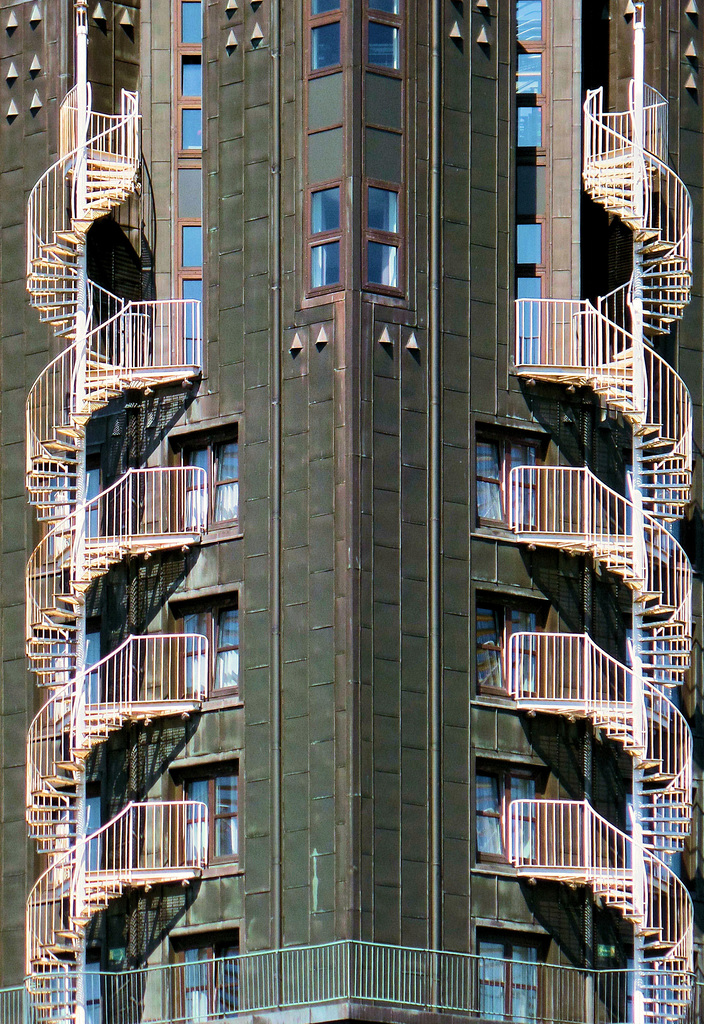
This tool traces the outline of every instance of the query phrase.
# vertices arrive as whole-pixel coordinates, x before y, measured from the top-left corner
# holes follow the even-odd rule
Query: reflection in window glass
[[[516,90],[518,94],[542,94],[542,55],[538,53],[518,53],[518,60]]]
[[[370,284],[376,284],[394,288],[398,287],[398,247],[371,241],[368,244],[368,279]]]
[[[182,148],[189,150],[198,150],[202,149],[202,112],[200,108],[186,108],[182,110]]]
[[[216,458],[215,502],[214,517],[215,521],[219,522],[236,519],[238,515],[238,442],[227,442],[217,445],[215,454]]]
[[[195,226],[182,226],[182,265],[185,267],[200,267],[203,263],[202,230],[201,225]]]
[[[517,120],[518,136],[517,143],[519,147],[538,147],[542,145],[542,111],[540,107],[528,106],[520,106],[517,110]]]
[[[542,39],[542,0],[517,0],[516,8],[517,39],[524,41],[534,41]]]
[[[312,247],[311,252],[311,280],[313,288],[324,287],[339,283],[340,279],[340,245],[339,240]]]
[[[483,441],[477,443],[477,513],[480,518],[490,519],[500,521],[502,517],[499,446],[496,442]]]
[[[501,802],[499,780],[496,776],[476,774],[476,815],[477,837],[477,850],[479,854],[487,854],[493,856],[500,856],[502,852],[501,821]]]
[[[527,164],[516,167],[516,212],[518,216],[527,217],[542,216],[545,212],[545,167],[541,165]]]
[[[312,28],[311,33],[311,66],[313,71],[340,64],[340,22],[335,22]]]
[[[370,186],[368,192],[368,225],[370,229],[394,233],[398,232],[398,194],[394,191]]]
[[[224,775],[215,777],[215,795],[214,822],[215,832],[214,853],[216,857],[232,857],[237,855],[238,849],[238,794],[237,789],[238,779],[236,775]]]
[[[369,5],[370,9],[381,11],[392,14],[399,14],[400,0],[370,0]]]
[[[202,40],[202,6],[200,0],[185,0],[181,5],[181,42],[185,44],[200,44]]]
[[[321,190],[313,193],[311,199],[311,233],[316,233],[340,230],[340,189],[338,185],[337,187]]]
[[[395,69],[399,69],[399,32],[397,28],[381,23],[370,21],[368,28],[368,59],[369,63]]]
[[[218,615],[217,624],[217,645],[214,689],[236,688],[238,684],[239,670],[239,615],[238,608],[221,609]]]
[[[200,97],[202,94],[202,68],[200,56],[184,56],[182,59],[182,75],[181,90],[183,96],[192,97]]]
[[[208,854],[208,825],[207,816],[203,815],[202,808],[189,806],[187,810],[186,835],[186,856],[191,861],[207,862]],[[198,802],[207,806],[209,802],[208,785],[208,779],[195,779],[187,781],[184,787],[184,795],[186,800],[190,802]]]
[[[541,297],[542,289],[542,279],[538,277],[519,276],[517,279],[517,298],[533,299]]]
[[[186,363],[190,365],[202,366],[202,355],[200,318],[193,306],[190,304],[186,307],[184,329]],[[202,301],[203,295],[203,283],[201,279],[183,279],[181,287],[182,298]]]
[[[314,15],[318,15],[327,13],[338,10],[340,6],[339,0],[312,0],[311,7],[311,13]]]
[[[517,224],[517,263],[522,264],[538,264],[542,262],[542,224]]]

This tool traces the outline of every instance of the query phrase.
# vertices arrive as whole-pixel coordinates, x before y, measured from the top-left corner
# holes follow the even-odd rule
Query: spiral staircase
[[[667,164],[667,101],[655,90],[632,81],[627,112],[605,113],[601,88],[586,94],[583,181],[589,195],[634,232],[634,272],[628,284],[597,300],[517,299],[514,371],[527,382],[542,381],[591,389],[605,409],[620,413],[633,430],[634,475],[628,498],[606,486],[586,468],[530,466],[512,468],[509,486],[510,525],[518,540],[531,548],[546,547],[589,557],[596,568],[622,580],[632,593],[634,629],[633,664],[626,666],[599,648],[587,634],[521,633],[511,637],[507,669],[510,691],[520,710],[588,719],[603,739],[616,743],[632,758],[634,806],[630,834],[613,827],[585,801],[514,801],[508,809],[507,828],[510,857],[520,876],[583,885],[634,925],[637,978],[632,1010],[634,1024],[676,1024],[684,1019],[691,1002],[693,913],[690,895],[669,865],[669,856],[683,850],[690,828],[692,809],[692,736],[687,722],[665,690],[682,683],[690,664],[692,640],[692,570],[687,556],[669,528],[689,503],[693,467],[691,400],[683,380],[652,346],[682,315],[689,298],[691,278],[691,202],[683,182]],[[643,30],[641,7],[636,9],[636,29]]]
[[[27,742],[26,813],[29,832],[48,861],[27,902],[26,957],[27,982],[36,1024],[73,1024],[84,1019],[82,968],[85,930],[90,918],[128,888],[189,881],[199,875],[207,860],[207,808],[189,801],[132,803],[98,830],[87,836],[84,807],[86,762],[92,750],[125,724],[196,712],[207,693],[208,641],[195,634],[131,636],[97,664],[85,663],[85,597],[92,583],[123,559],[173,549],[185,551],[199,542],[207,528],[207,478],[203,469],[188,466],[133,468],[95,497],[84,501],[85,432],[91,415],[125,392],[196,383],[202,369],[200,304],[192,300],[126,301],[86,279],[86,249],[88,229],[138,189],[140,159],[138,97],[123,90],[118,116],[92,112],[90,85],[67,94],[60,109],[60,157],[37,182],[28,201],[27,288],[41,320],[50,323],[64,347],[38,377],[28,396],[26,486],[43,534],[26,567],[26,651],[30,666],[49,696],[30,726]],[[78,6],[76,31],[86,39],[85,9]]]

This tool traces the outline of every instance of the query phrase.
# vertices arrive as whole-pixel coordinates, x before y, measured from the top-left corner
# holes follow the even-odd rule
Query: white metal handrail
[[[26,816],[30,837],[37,841],[39,852],[55,852],[58,835],[68,836],[66,825],[75,823],[75,786],[78,773],[91,750],[126,723],[188,713],[198,709],[207,695],[209,674],[208,641],[204,635],[187,634],[152,634],[128,637],[120,646],[98,662],[81,670],[72,681],[53,694],[32,721],[28,732],[26,767]]]
[[[87,112],[88,127],[85,207],[79,210],[77,195],[73,188],[70,205],[66,205],[65,186],[81,148],[75,137],[75,93],[73,89],[64,100],[65,111],[62,120],[62,154],[43,174],[30,193],[27,214],[27,284],[33,305],[38,308],[41,319],[54,323],[56,329],[72,331],[77,301],[77,255],[90,222],[119,204],[134,190],[139,162],[139,117],[136,94],[123,92],[121,113],[115,117]]]
[[[34,670],[50,680],[49,685],[60,686],[70,681],[75,665],[75,624],[82,595],[93,580],[127,555],[187,546],[198,541],[208,527],[207,474],[201,467],[185,467],[131,469],[115,483],[54,526],[34,550],[27,567],[26,594],[26,628],[27,654]]]
[[[650,655],[654,663],[658,652],[666,655],[663,645],[674,639],[679,652],[691,646],[692,626],[692,569],[686,554],[674,537],[653,517],[644,515],[644,548],[631,533],[632,503],[604,484],[585,467],[522,466],[511,469],[509,487],[509,525],[522,541],[531,544],[552,547],[558,546],[576,553],[590,554],[606,569],[616,574],[641,595],[644,613],[651,621],[652,635]],[[679,683],[680,675],[670,681]]]
[[[645,984],[645,1019],[654,1024],[671,1018],[673,1002],[681,1010],[691,999],[693,903],[683,883],[666,864],[647,849],[634,849],[634,840],[597,813],[587,801],[519,800],[509,804],[506,822],[508,857],[521,876],[588,885],[605,904],[617,910],[644,933],[646,962],[655,970],[667,972],[668,980],[663,988],[654,991]]]
[[[124,302],[113,316],[89,330],[84,349],[75,341],[49,364],[38,377],[28,395],[26,407],[27,435],[26,474],[30,501],[44,509],[44,518],[56,518],[66,513],[76,494],[76,455],[87,421],[95,410],[129,388],[149,388],[162,384],[190,382],[200,372],[202,365],[202,343],[199,300],[166,300],[150,302]],[[80,386],[76,378],[79,371],[82,375]]]
[[[523,710],[588,718],[610,739],[621,744],[633,756],[636,766],[643,767],[645,784],[644,836],[650,847],[663,854],[682,851],[690,827],[692,811],[692,781],[693,739],[687,721],[672,701],[656,686],[644,680],[642,702],[635,706],[633,671],[599,648],[587,634],[520,632],[509,637],[507,683],[509,693]]]
[[[75,959],[86,927],[93,915],[128,888],[188,881],[198,876],[207,863],[207,845],[201,839],[207,832],[207,806],[197,801],[130,803],[108,823],[77,843],[66,853],[52,860],[33,888],[28,901],[26,917],[26,967],[29,991],[40,1006],[51,1006],[56,993],[54,977],[64,977],[76,964]],[[68,991],[65,1004],[57,1008],[65,1012],[58,1020],[73,1021],[72,992]]]

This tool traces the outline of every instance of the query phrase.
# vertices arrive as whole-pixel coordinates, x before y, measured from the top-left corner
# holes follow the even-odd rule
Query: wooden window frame
[[[239,512],[241,505],[241,500],[239,492],[240,478],[239,473],[236,481],[238,485],[238,515],[229,519],[216,520],[215,516],[218,484],[217,477],[218,462],[216,452],[219,447],[226,444],[237,444],[239,457],[239,429],[230,427],[226,430],[218,431],[208,435],[198,434],[188,437],[183,441],[181,449],[182,465],[192,464],[188,461],[188,454],[197,450],[208,450],[208,514],[209,532],[215,531],[219,529],[231,529],[240,525],[241,518]],[[223,484],[235,482],[233,478],[219,482]],[[192,280],[201,280],[200,276],[189,278]]]
[[[238,590],[215,603],[200,601],[188,602],[178,609],[180,632],[188,632],[185,627],[185,619],[187,615],[198,614],[206,617],[206,626],[204,633],[208,641],[208,671],[207,700],[236,697],[240,697],[242,676],[241,665],[242,639],[241,632],[242,618]],[[237,685],[217,688],[215,684],[217,676],[217,661],[219,652],[237,650],[240,655]],[[219,644],[219,617],[222,612],[236,608],[238,615],[238,645],[222,649]]]
[[[340,0],[340,5],[336,10],[317,15],[312,14],[312,2],[308,0],[308,14],[306,32],[306,52],[305,57],[308,80],[314,79],[341,72],[343,65],[342,61],[346,43],[346,28],[343,10],[343,0]],[[317,69],[313,69],[312,64],[313,49],[312,44],[312,30],[332,23],[340,23],[340,60],[337,64],[333,64]]]
[[[185,1003],[187,962],[186,953],[191,951],[199,953],[196,962],[205,962],[206,984],[207,1018],[222,1020],[239,1010],[239,957],[241,953],[239,931],[224,931],[220,933],[210,933],[200,939],[196,936],[173,940],[174,954],[174,962],[183,972],[183,986],[174,986],[172,997],[177,1005],[172,1006],[172,1014],[175,1020],[185,1020],[187,1007]],[[219,960],[235,959],[235,953],[227,957],[222,951],[237,948],[237,961],[235,973],[235,1006],[229,1005],[224,1008],[217,1003],[217,980],[215,976],[215,969]]]
[[[405,218],[404,188],[401,184],[365,177],[362,201],[363,209],[363,221],[365,236],[362,256],[363,272],[363,287],[367,290],[396,297],[403,296],[404,292],[400,282],[405,281],[405,247],[403,243]],[[368,249],[369,241],[392,246],[397,249],[397,269],[399,285],[393,287],[369,281],[368,258]],[[396,193],[398,200],[398,232],[386,232],[369,227],[369,187]]]
[[[509,935],[509,933],[483,929],[477,933],[476,942],[477,957],[483,957],[479,969],[479,1007],[481,1013],[489,1013],[490,1009],[483,1005],[482,987],[492,983],[484,967],[484,960],[497,962],[503,965],[503,976],[501,980],[504,998],[503,1009],[499,1011],[501,1019],[510,1020],[516,1019],[523,1020],[527,1018],[519,1014],[513,1004],[513,968],[516,963],[533,962],[521,960],[517,961],[513,959],[513,951],[532,950],[535,954],[535,983],[536,1021],[543,1018],[542,1008],[543,998],[541,991],[541,965],[545,959],[545,944],[532,935],[524,934]],[[482,943],[490,943],[503,946],[503,956],[497,960],[481,951]]]
[[[344,206],[343,201],[343,184],[342,179],[338,178],[314,184],[307,189],[305,200],[306,240],[307,263],[306,267],[307,295],[314,296],[340,291],[344,287],[345,267],[343,239]],[[314,194],[337,186],[340,190],[340,207],[339,226],[337,230],[312,233],[312,198]],[[339,242],[340,250],[340,270],[338,282],[320,286],[313,287],[312,262],[314,248],[332,242]],[[317,133],[311,132],[309,137]]]
[[[480,526],[507,527],[508,521],[508,510],[507,503],[510,472],[512,467],[512,452],[514,447],[521,447],[534,453],[534,465],[540,465],[543,461],[543,445],[536,438],[502,434],[484,433],[478,431],[475,446],[475,472],[476,490],[474,506],[476,524]],[[493,478],[487,478],[479,475],[479,444],[496,444],[499,448],[499,475],[498,482],[502,513],[502,519],[479,516],[479,482],[495,482]],[[530,462],[519,462],[515,465],[530,465]]]
[[[541,784],[541,773],[528,766],[513,765],[500,762],[496,764],[484,762],[478,762],[475,768],[475,779],[480,776],[498,780],[498,797],[499,805],[495,812],[484,810],[480,811],[475,805],[475,831],[476,839],[475,854],[477,863],[486,864],[508,864],[506,827],[508,808],[512,800],[516,798],[513,794],[512,780],[532,781],[534,785],[534,799],[538,799],[543,788]],[[497,854],[481,851],[479,847],[479,818],[488,818],[499,822],[501,853]]]
[[[535,620],[530,632],[540,632],[544,630],[547,617],[547,609],[542,602],[501,599],[501,595],[481,592],[476,594],[474,620],[475,642],[475,689],[477,694],[507,697],[508,693],[506,682],[508,675],[507,655],[510,639],[514,632],[521,632],[526,629],[522,625],[514,629],[513,613],[517,612],[535,616]],[[480,682],[479,677],[478,655],[481,650],[494,651],[500,659],[502,687]],[[498,616],[498,642],[492,645],[490,641],[479,644],[479,621],[478,614],[480,609],[495,612]]]
[[[208,814],[208,866],[216,866],[238,864],[241,859],[241,837],[240,833],[242,794],[240,766],[237,758],[225,763],[204,765],[202,770],[185,771],[181,780],[182,795],[184,800],[192,799],[188,795],[188,786],[193,783],[206,782],[208,786],[208,798],[207,802]],[[237,810],[235,814],[227,815],[228,819],[235,818],[237,822],[237,851],[233,854],[216,856],[216,823],[227,816],[221,815],[215,816],[216,779],[226,777],[236,778]]]

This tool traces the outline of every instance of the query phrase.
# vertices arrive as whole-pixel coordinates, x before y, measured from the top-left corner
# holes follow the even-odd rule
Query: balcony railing
[[[93,916],[127,888],[187,882],[198,876],[207,861],[207,806],[195,801],[166,802],[130,803],[112,820],[79,842],[64,854],[53,859],[32,890],[27,904],[26,925],[26,971],[36,1019],[42,1022],[76,1021],[75,959],[83,940],[84,930]]]
[[[621,744],[634,758],[635,765],[644,769],[644,837],[649,846],[661,853],[682,852],[690,829],[692,810],[692,776],[693,738],[685,718],[669,698],[657,687],[644,681],[641,703],[634,702],[633,671],[604,652],[585,634],[521,632],[511,635],[508,651],[508,690],[522,710],[574,717],[586,717],[610,739]]]
[[[74,680],[54,693],[34,719],[28,731],[26,781],[26,816],[30,837],[37,841],[39,852],[49,853],[67,849],[76,824],[76,781],[85,759],[93,748],[126,723],[176,715],[187,715],[198,709],[207,694],[209,667],[207,637],[195,634],[154,635],[131,636],[102,660],[80,672]]]
[[[51,362],[38,377],[28,395],[26,410],[27,428],[27,487],[31,502],[39,507],[41,519],[56,519],[68,514],[77,494],[77,453],[82,445],[85,426],[93,412],[128,389],[149,389],[160,385],[192,383],[202,366],[200,302],[195,300],[170,300],[155,302],[123,302],[113,297],[118,310],[90,330],[84,343],[73,343]]]
[[[558,547],[573,553],[589,554],[605,569],[622,578],[637,594],[646,618],[643,645],[644,675],[650,682],[680,684],[689,664],[692,632],[692,569],[686,554],[671,534],[654,518],[644,514],[644,544],[632,535],[633,504],[605,485],[586,468],[534,466],[522,466],[510,470],[509,519],[511,527],[521,541],[533,546]]]
[[[597,813],[587,801],[519,800],[510,804],[506,823],[509,859],[522,877],[559,881],[589,886],[594,894],[632,923],[644,937],[644,954],[649,968],[666,974],[663,984],[655,987],[645,975],[641,988],[645,997],[645,1020],[652,1024],[677,1020],[691,999],[693,903],[683,883],[665,863]]]
[[[26,619],[27,655],[44,685],[59,686],[67,684],[75,674],[75,627],[82,596],[92,581],[126,556],[187,547],[198,541],[207,528],[207,475],[201,467],[186,467],[131,469],[113,485],[86,503],[51,529],[32,554],[27,568]]]
[[[419,1012],[460,1015],[476,1024],[621,1024],[630,1019],[635,974],[627,970],[587,970],[564,965],[524,962],[474,955],[342,940],[319,946],[289,948],[159,967],[132,968],[124,972],[92,972],[84,976],[85,993],[92,1015],[86,1018],[92,1024],[198,1024],[287,1011],[324,1008],[325,1019],[348,1019],[349,1003],[413,1015]],[[62,1016],[67,993],[75,990],[75,973],[70,970],[55,976],[53,999],[57,1010],[52,1017],[32,1007],[24,989],[0,990],[0,1024],[74,1024],[75,1018]],[[704,989],[689,979],[694,998],[665,1024],[699,1024]],[[668,971],[652,971],[651,985],[664,987],[669,983]]]

